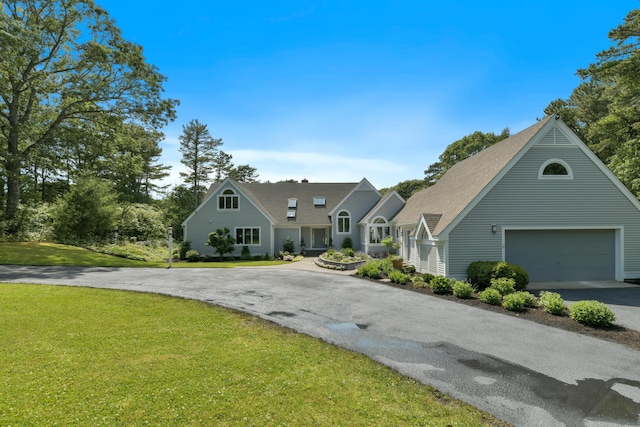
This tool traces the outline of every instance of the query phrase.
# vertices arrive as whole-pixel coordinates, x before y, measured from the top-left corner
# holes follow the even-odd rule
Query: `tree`
[[[149,126],[161,126],[175,118],[176,100],[162,98],[164,78],[154,66],[145,63],[141,46],[123,39],[120,31],[106,11],[89,0],[3,0],[0,12],[0,140],[1,144],[0,162],[6,177],[7,188],[5,218],[10,221],[14,219],[19,208],[22,172],[30,152],[51,142],[57,130],[70,121],[100,122],[107,127],[112,120],[119,122],[130,120]]]
[[[106,239],[111,231],[115,231],[118,214],[118,206],[115,195],[108,182],[95,178],[84,178],[79,180],[74,187],[57,202],[54,209],[53,220],[54,236],[59,240],[92,240],[96,239],[101,240]]]
[[[449,145],[439,157],[439,161],[431,164],[425,172],[425,180],[428,186],[432,185],[450,169],[455,164],[481,151],[510,136],[510,128],[506,128],[498,135],[491,132],[485,133],[477,131],[458,140]]]
[[[234,169],[234,165],[231,160],[232,160],[232,155],[226,153],[220,150],[215,157],[213,163],[214,178],[214,182],[220,182],[232,174],[232,172]]]
[[[258,176],[257,169],[248,165],[239,165],[231,171],[229,176],[233,179],[239,182],[248,183],[253,183],[258,182]]]
[[[184,186],[183,185],[174,187],[165,198],[159,202],[160,207],[164,215],[164,223],[173,227],[173,236],[178,240],[182,240],[183,236],[183,232],[182,223],[193,211],[194,200],[192,191]]]
[[[103,176],[112,181],[121,201],[125,201],[133,203],[149,203],[152,199],[152,193],[160,191],[164,188],[154,182],[170,175],[167,171],[169,167],[156,163],[162,152],[158,142],[162,139],[163,134],[157,131],[150,131],[136,125],[129,124],[122,127],[113,139],[113,146],[108,156],[103,160],[99,162],[100,167],[92,172],[99,176]]]
[[[209,176],[214,171],[214,162],[218,152],[218,148],[222,143],[222,139],[217,139],[212,137],[209,132],[206,124],[201,123],[197,120],[192,120],[187,124],[183,126],[183,132],[179,138],[181,144],[180,151],[184,157],[180,161],[187,167],[188,171],[180,173],[186,183],[190,184],[194,195],[194,202],[196,209],[200,202],[200,194],[204,189],[203,184],[210,180]]]
[[[640,97],[640,10],[636,9],[628,13],[622,24],[608,33],[613,46],[596,55],[596,62],[576,72],[582,81],[573,91],[567,100],[559,99],[551,102],[544,110],[545,114],[557,114],[586,142],[589,147],[636,195],[640,196],[640,151],[640,106],[637,101]]]
[[[392,187],[380,190],[380,192],[384,194],[389,191],[394,190],[401,196],[406,200],[414,194],[420,190],[428,186],[427,182],[423,179],[414,179],[410,180],[406,180],[399,183]]]
[[[230,230],[224,226],[224,229],[218,229],[214,232],[210,233],[206,245],[216,248],[216,253],[220,253],[220,259],[223,260],[226,253],[233,253],[235,246],[235,240],[230,234]]]

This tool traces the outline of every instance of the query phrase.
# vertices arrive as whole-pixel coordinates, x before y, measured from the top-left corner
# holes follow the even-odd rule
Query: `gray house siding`
[[[592,161],[577,145],[536,145],[531,148],[451,231],[448,237],[448,275],[460,279],[466,278],[466,269],[471,262],[479,260],[503,260],[505,229],[615,229],[622,230],[623,236],[617,240],[621,246],[618,252],[625,269],[617,273],[617,280],[621,276],[630,277],[640,272],[640,215],[636,207]],[[552,158],[562,160],[570,166],[574,179],[539,179],[539,171],[544,162]],[[498,232],[492,233],[491,224],[496,224]]]
[[[378,208],[374,214],[371,219],[372,220],[376,217],[380,216],[384,217],[388,222],[403,208],[404,204],[399,198],[395,197],[390,197],[384,204]]]
[[[247,245],[252,254],[263,254],[271,251],[271,222],[252,203],[235,188],[230,186],[223,186],[210,196],[209,202],[204,201],[186,222],[185,233],[185,240],[189,240],[193,249],[197,250],[202,254],[215,255],[215,248],[205,245],[209,234],[217,229],[227,227],[235,239],[236,228],[260,228],[260,245]],[[232,189],[238,197],[238,210],[218,210],[218,196],[228,189]],[[232,255],[239,256],[243,245],[239,244]]]
[[[361,244],[362,240],[361,231],[361,227],[358,226],[358,222],[371,210],[380,199],[380,195],[374,190],[366,190],[357,190],[351,193],[349,197],[336,207],[332,216],[332,238],[333,246],[337,248],[341,247],[345,237],[351,237],[355,250],[362,250]],[[338,214],[345,209],[350,215],[350,233],[338,233]]]
[[[274,245],[273,252],[282,251],[284,241],[289,238],[294,242],[295,252],[297,253],[299,250],[300,237],[301,237],[300,231],[300,227],[279,227],[274,229]]]

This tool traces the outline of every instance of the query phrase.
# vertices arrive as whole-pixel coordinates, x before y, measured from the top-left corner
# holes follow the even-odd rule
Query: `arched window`
[[[338,213],[337,218],[337,225],[338,229],[337,232],[340,233],[350,233],[350,215],[348,211],[343,210]]]
[[[218,198],[219,203],[217,208],[220,210],[238,210],[239,208],[238,196],[234,192],[234,191],[230,189],[226,189]]]
[[[572,179],[573,177],[572,169],[570,167],[565,161],[558,159],[550,159],[542,164],[539,170],[539,179]]]
[[[382,240],[390,235],[390,228],[387,224],[386,218],[382,217],[378,217],[374,219],[373,224],[370,228],[370,237],[369,241],[373,244],[380,244]]]

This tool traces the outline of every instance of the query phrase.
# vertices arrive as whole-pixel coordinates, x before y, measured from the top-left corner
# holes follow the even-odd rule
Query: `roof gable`
[[[533,145],[546,146],[574,145],[586,154],[590,159],[625,196],[640,210],[640,202],[579,138],[568,126],[555,116],[549,116],[534,125],[498,143],[455,165],[434,185],[417,193],[409,199],[405,208],[395,217],[398,225],[419,223],[427,215],[442,215],[434,228],[428,227],[434,236],[443,236],[466,216],[468,212],[488,193]]]
[[[393,190],[383,195],[381,199],[372,208],[359,222],[362,223],[370,222],[378,215],[380,210],[388,203],[394,199],[398,200],[403,206],[406,202],[402,196],[394,190]],[[391,219],[386,217],[387,221]]]
[[[492,183],[522,151],[523,149],[541,129],[551,127],[556,117],[549,116],[530,127],[454,165],[432,186],[420,191],[409,198],[405,207],[395,218],[398,225],[417,224],[424,214],[435,215],[440,215],[439,221],[431,231],[433,235],[439,235],[484,191],[489,189]]]

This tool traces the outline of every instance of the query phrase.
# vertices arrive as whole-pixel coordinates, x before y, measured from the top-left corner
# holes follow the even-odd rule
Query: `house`
[[[420,271],[462,279],[466,278],[467,267],[474,261],[501,260],[520,265],[526,269],[532,281],[559,281],[620,280],[640,277],[640,202],[558,117],[549,116],[530,127],[453,166],[436,184],[413,195],[399,213],[392,218],[404,257]]]
[[[236,241],[235,255],[239,255],[243,246],[247,246],[252,254],[272,254],[282,249],[284,240],[292,239],[297,253],[303,243],[307,250],[325,251],[329,246],[341,247],[345,238],[351,238],[355,250],[381,250],[380,239],[394,232],[389,221],[404,205],[404,201],[395,191],[383,196],[364,178],[358,183],[311,183],[305,180],[299,183],[240,183],[228,178],[221,182],[211,185],[203,202],[183,223],[185,240],[190,241],[192,248],[203,254],[214,255],[215,249],[206,245],[209,233],[219,228],[228,227]]]

